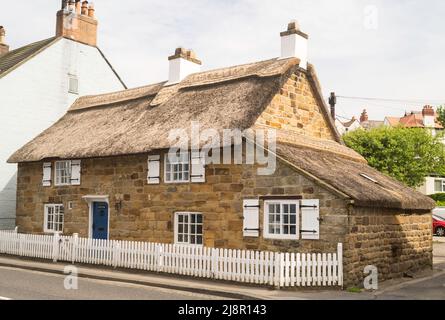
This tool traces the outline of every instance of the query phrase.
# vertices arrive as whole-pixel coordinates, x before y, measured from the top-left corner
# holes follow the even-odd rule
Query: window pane
[[[190,237],[190,244],[196,244],[195,237],[196,236],[192,235]]]
[[[197,221],[198,223],[202,223],[202,215],[200,214],[198,215],[197,216]]]
[[[296,205],[295,204],[291,204],[290,207],[290,212],[292,213],[296,213]]]
[[[179,224],[178,227],[178,233],[183,233],[183,224]]]
[[[283,223],[288,224],[289,222],[289,216],[287,215],[283,215]]]
[[[197,228],[197,234],[202,234],[202,225],[198,225]]]
[[[182,243],[183,241],[183,236],[184,235],[180,234],[178,236],[178,242]]]
[[[182,223],[184,218],[183,215],[178,215],[178,220],[181,224]]]
[[[289,205],[285,204],[283,206],[283,213],[288,213],[289,211]]]
[[[290,218],[290,223],[292,224],[296,224],[296,215],[291,215]]]
[[[201,244],[199,245],[203,244],[203,237],[201,236],[197,236],[197,239],[196,244]]]
[[[298,234],[296,232],[296,226],[291,226],[290,229],[290,234],[294,235]]]
[[[284,225],[283,228],[283,234],[287,234],[285,235],[289,234],[289,226],[288,225]]]
[[[275,213],[275,205],[271,204],[269,206],[269,213]]]
[[[442,181],[440,180],[435,180],[435,191],[438,192],[442,192]]]

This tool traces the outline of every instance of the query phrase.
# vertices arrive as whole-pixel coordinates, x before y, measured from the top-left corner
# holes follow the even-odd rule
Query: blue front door
[[[101,202],[93,202],[93,218],[92,231],[92,235],[94,239],[108,239],[108,204]]]

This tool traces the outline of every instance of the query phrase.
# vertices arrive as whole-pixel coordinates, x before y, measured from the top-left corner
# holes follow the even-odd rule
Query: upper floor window
[[[168,183],[173,183],[190,182],[190,156],[188,152],[186,153],[180,153],[179,155],[173,154],[165,154],[165,181]]]
[[[73,75],[69,74],[71,75],[68,75],[69,81],[69,93],[75,94],[79,94],[79,81],[77,76]]]
[[[435,184],[434,190],[436,193],[440,193],[445,192],[445,180],[443,179],[436,179],[434,184]]]
[[[298,219],[299,201],[287,200],[280,201],[271,200],[269,201],[265,201],[264,226],[264,237],[274,239],[290,239],[294,240],[299,238],[299,223]]]
[[[176,213],[175,222],[175,243],[179,244],[202,245],[203,243],[203,218],[201,213],[195,213],[182,212]]]
[[[58,161],[56,162],[55,163],[55,184],[56,186],[69,185],[71,184],[71,161]]]
[[[59,232],[63,232],[64,218],[64,206],[60,204],[47,204],[44,208],[45,212],[44,213],[44,232],[52,232],[54,233]]]

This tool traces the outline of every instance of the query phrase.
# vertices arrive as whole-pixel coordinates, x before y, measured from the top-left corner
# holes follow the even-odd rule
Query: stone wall
[[[378,269],[380,281],[401,277],[406,273],[415,272],[427,268],[432,268],[432,222],[431,213],[407,213],[400,210],[387,210],[380,208],[353,208],[349,223],[350,229],[345,241],[344,250],[345,279],[349,285],[363,285],[364,269],[367,265],[375,265]]]
[[[130,156],[96,159],[86,159],[82,161],[82,186],[42,187],[42,163],[19,164],[17,221],[21,232],[41,233],[43,228],[44,210],[44,203],[63,203],[66,209],[69,201],[73,202],[73,210],[65,209],[65,227],[63,231],[67,234],[78,233],[82,236],[88,236],[89,214],[88,205],[81,197],[87,195],[108,195],[110,203],[110,238],[174,243],[174,213],[179,211],[202,212],[204,221],[204,245],[212,247],[246,249],[304,251],[326,252],[327,250],[335,252],[337,243],[342,241],[346,231],[347,211],[345,202],[302,176],[287,165],[278,162],[275,174],[271,176],[258,176],[254,165],[209,165],[206,169],[206,183],[195,183],[147,185],[147,155]],[[320,214],[323,220],[320,226],[321,239],[295,241],[267,240],[261,237],[255,238],[243,238],[243,199],[267,195],[278,195],[301,196],[306,199],[320,199]],[[116,204],[122,198],[122,209],[117,210]],[[262,222],[263,204],[259,214]],[[163,169],[161,164],[161,177]]]
[[[317,100],[317,95],[307,75],[303,71],[296,74],[292,74],[278,94],[273,98],[270,104],[257,120],[256,124],[266,126],[277,129],[282,129],[313,137],[331,140],[335,140],[332,132],[321,109],[323,108]]]

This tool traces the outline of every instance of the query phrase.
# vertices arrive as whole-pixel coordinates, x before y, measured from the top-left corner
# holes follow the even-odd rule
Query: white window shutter
[[[71,185],[80,185],[81,183],[81,160],[72,160],[71,163]]]
[[[205,158],[201,157],[201,152],[199,151],[192,151],[191,154],[191,182],[194,183],[202,183],[206,181],[205,174]]]
[[[315,200],[301,200],[301,215],[302,219],[301,228],[301,238],[303,239],[318,240],[320,236],[319,231],[319,199]]]
[[[45,162],[47,163],[43,163],[43,174],[42,185],[46,187],[52,186],[51,185],[51,176],[52,166],[51,162]]]
[[[259,199],[245,199],[243,202],[243,233],[244,237],[259,237]]]
[[[160,182],[160,155],[152,155],[148,156],[148,163],[147,182],[149,184],[159,184]]]

